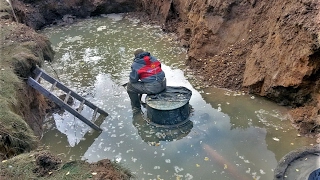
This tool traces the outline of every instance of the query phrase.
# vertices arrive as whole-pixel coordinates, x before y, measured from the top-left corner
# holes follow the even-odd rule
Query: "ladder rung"
[[[38,81],[42,74],[42,72],[41,72],[36,76],[35,81]]]
[[[56,80],[53,85],[52,83],[51,89],[50,87],[50,91],[53,91],[56,86],[57,82]]]
[[[78,111],[79,114],[83,109],[85,101],[86,100],[83,100],[80,105],[77,111]]]
[[[64,100],[64,103],[68,103],[67,102],[71,93],[71,91],[69,91]]]
[[[97,112],[99,108],[96,108],[94,111],[92,119],[92,121],[93,123],[96,117],[97,113]]]

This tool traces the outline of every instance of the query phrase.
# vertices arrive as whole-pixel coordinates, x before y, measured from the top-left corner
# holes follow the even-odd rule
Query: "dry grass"
[[[72,180],[77,179],[81,180],[92,179],[100,180],[105,179],[124,179],[122,180],[131,179],[135,179],[134,175],[130,171],[120,164],[113,162],[109,165],[113,167],[111,171],[105,169],[107,165],[102,163],[98,163],[93,166],[87,162],[81,161],[62,162],[56,165],[57,168],[44,171],[46,173],[41,173],[35,172],[39,169],[48,167],[45,163],[39,164],[39,159],[36,158],[40,156],[46,159],[46,162],[56,162],[56,157],[52,155],[47,151],[41,151],[37,152],[25,153],[4,161],[0,165],[0,179],[8,179],[12,180],[19,179],[36,179],[43,180],[41,179],[52,180]]]
[[[0,163],[0,178],[7,179],[37,179],[42,180],[40,179],[53,180],[61,180],[86,179],[92,177],[90,170],[89,164],[81,161],[75,161],[62,164],[55,170],[50,171],[46,174],[42,175],[35,173],[35,168],[39,167],[36,162],[36,157],[39,152],[33,152],[31,153],[25,153]]]
[[[31,130],[22,117],[13,112],[14,107],[18,104],[18,100],[16,97],[17,89],[19,89],[22,82],[19,79],[12,71],[8,66],[4,67],[2,66],[0,70],[0,132],[0,160],[8,158],[14,155],[19,154],[32,149],[36,147],[37,143],[36,138]]]

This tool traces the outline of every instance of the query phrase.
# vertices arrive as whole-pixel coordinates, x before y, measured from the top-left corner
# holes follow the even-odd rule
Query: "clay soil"
[[[189,58],[186,62],[186,65],[197,75],[199,86],[204,87],[215,87],[255,94],[259,95],[260,88],[259,84],[249,87],[243,85],[246,66],[248,66],[246,59],[251,52],[252,45],[261,39],[258,34],[263,34],[267,33],[267,29],[262,29],[256,28],[251,31],[260,31],[257,35],[253,35],[250,41],[241,40],[231,45],[225,46],[221,46],[221,51],[215,55],[207,54],[204,49],[199,48],[198,52],[189,52]],[[313,97],[315,99],[307,100],[303,103],[299,102],[299,94],[291,95],[289,90],[288,94],[283,93],[282,97],[273,97],[269,99],[281,105],[293,108],[288,113],[293,126],[297,129],[299,134],[316,139],[317,143],[320,143],[320,121],[317,117],[318,112],[317,103],[317,96]],[[186,34],[179,34],[178,28],[182,28],[180,23],[177,22],[173,19],[169,19],[166,24],[162,26],[163,32],[175,32],[181,36],[177,39],[184,48],[189,48],[189,45],[187,44],[185,39],[189,39]],[[149,16],[144,12],[137,12],[128,15],[141,20],[144,23],[159,25],[159,21],[156,21]],[[215,43],[210,44],[207,40],[205,36],[202,42],[197,42],[205,44],[205,46],[215,45]],[[235,31],[242,31],[243,26],[234,26]],[[194,58],[195,54],[201,54],[198,58]],[[294,101],[292,96],[298,96]],[[199,30],[201,32],[205,34],[207,32]],[[250,76],[254,77],[257,75],[253,74]],[[298,55],[292,58],[299,58]],[[301,21],[300,19],[296,19],[296,21]],[[276,94],[280,94],[280,92],[275,92]],[[289,99],[293,101],[289,102],[288,103]]]

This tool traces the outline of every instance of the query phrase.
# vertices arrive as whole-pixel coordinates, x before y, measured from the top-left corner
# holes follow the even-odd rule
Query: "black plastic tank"
[[[146,100],[147,118],[153,123],[160,125],[180,125],[187,121],[190,114],[190,110],[191,108],[189,102],[192,95],[192,91],[185,87],[179,86],[176,87],[172,86],[167,86],[166,90],[158,94],[154,95],[147,95]]]

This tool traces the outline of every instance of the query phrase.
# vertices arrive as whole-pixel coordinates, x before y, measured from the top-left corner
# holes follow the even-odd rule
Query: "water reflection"
[[[314,141],[310,139],[305,139],[298,136],[296,130],[291,125],[289,120],[287,120],[287,107],[277,106],[273,103],[265,100],[264,98],[245,95],[240,92],[233,92],[225,90],[208,88],[202,94],[205,101],[221,112],[230,115],[230,130],[241,131],[248,131],[253,128],[259,130],[258,136],[265,136],[264,138],[268,146],[267,147],[271,152],[275,152],[276,159],[279,160],[293,147],[298,147],[314,143]],[[223,94],[223,96],[218,96],[215,94]],[[279,146],[280,143],[283,146]]]
[[[236,92],[213,88],[198,88],[197,79],[188,73],[183,64],[185,60],[185,52],[161,32],[159,28],[146,25],[141,25],[127,19],[103,17],[103,18],[88,19],[68,27],[54,27],[43,32],[48,35],[56,52],[56,63],[45,67],[49,74],[53,75],[52,66],[58,73],[59,79],[70,88],[79,93],[109,114],[100,126],[104,130],[99,134],[89,135],[90,128],[66,112],[48,117],[48,131],[44,135],[42,143],[58,154],[64,153],[67,159],[85,159],[90,162],[95,162],[102,159],[107,158],[121,162],[129,168],[141,179],[233,179],[237,178],[250,179],[272,179],[277,162],[283,155],[296,148],[314,143],[311,139],[297,136],[296,131],[286,119],[286,109],[263,99]],[[168,86],[184,86],[192,91],[192,96],[189,103],[193,107],[193,111],[190,115],[190,124],[183,129],[176,129],[169,131],[153,127],[143,121],[143,117],[133,118],[130,106],[130,101],[125,90],[121,85],[127,81],[132,60],[132,52],[138,48],[144,48],[151,52],[163,62],[163,69],[166,74]],[[84,110],[85,115],[92,115],[89,111]]]
[[[62,131],[58,128],[51,126],[52,127],[47,127],[47,131],[48,130],[41,140],[41,141],[46,142],[56,142],[51,144],[51,143],[47,144],[47,147],[43,147],[47,149],[52,149],[58,156],[66,160],[71,160],[78,159],[75,157],[82,157],[95,140],[101,133],[101,131],[93,131],[95,130],[88,131],[82,135],[81,134],[81,138],[77,138],[70,136],[66,136],[61,134]],[[105,116],[101,115],[100,115],[95,122],[97,126],[101,125],[105,118]],[[56,119],[52,118],[48,118],[46,123],[44,124],[48,124],[53,123],[49,121],[53,121]],[[59,111],[59,115],[61,113],[66,113],[63,111]],[[79,121],[75,121],[78,123],[82,122],[78,120]],[[53,117],[55,116],[50,116]],[[70,145],[65,145],[68,144]]]
[[[133,125],[137,128],[139,134],[143,141],[150,145],[154,146],[158,146],[160,145],[160,141],[176,141],[185,137],[188,135],[193,127],[193,122],[189,120],[180,125],[166,126],[159,126],[151,124],[149,122],[142,112],[138,114],[133,116],[133,122],[132,120]]]

